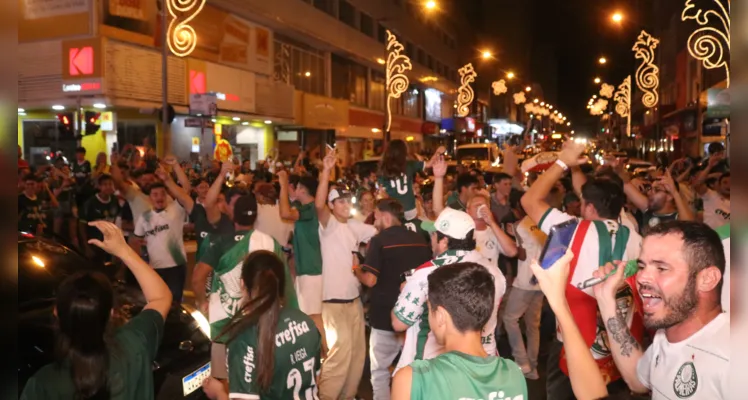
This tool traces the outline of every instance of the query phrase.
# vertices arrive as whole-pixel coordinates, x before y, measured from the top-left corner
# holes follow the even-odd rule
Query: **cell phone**
[[[334,151],[334,147],[329,144],[326,144],[326,146],[328,150],[328,152],[332,152]]]
[[[552,227],[541,254],[539,262],[541,267],[544,269],[548,269],[555,263],[564,256],[570,245],[579,222],[576,218],[571,220],[561,223]]]

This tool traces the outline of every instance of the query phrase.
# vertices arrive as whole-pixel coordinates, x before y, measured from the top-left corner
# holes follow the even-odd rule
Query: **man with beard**
[[[687,203],[680,194],[678,183],[674,181],[669,171],[658,180],[655,181],[646,195],[641,193],[638,188],[629,182],[624,185],[624,191],[629,199],[643,214],[639,228],[641,234],[645,234],[651,228],[663,222],[675,220],[688,221],[694,220],[694,217]]]
[[[608,341],[616,364],[630,389],[641,394],[651,389],[653,400],[683,398],[706,399],[726,399],[730,353],[730,315],[724,312],[721,303],[725,265],[725,255],[719,235],[705,224],[685,221],[670,221],[652,228],[644,239],[641,254],[638,261],[639,271],[636,277],[638,294],[643,302],[643,320],[645,327],[657,331],[652,344],[645,352],[631,334],[624,319],[617,311],[616,291],[623,281],[624,264],[619,262],[614,265],[608,264],[594,273],[595,277],[601,278],[616,270],[606,281],[593,287],[600,312],[608,332]]]
[[[374,211],[375,220],[374,225],[380,232],[371,239],[363,264],[359,268],[357,260],[354,260],[353,272],[361,283],[371,288],[369,314],[371,329],[369,354],[371,362],[371,380],[374,399],[390,399],[390,373],[389,368],[401,349],[401,342],[392,326],[390,314],[398,298],[403,274],[429,261],[432,255],[431,247],[420,234],[410,230],[400,222],[404,219],[404,208],[396,199],[388,198],[378,201]]]

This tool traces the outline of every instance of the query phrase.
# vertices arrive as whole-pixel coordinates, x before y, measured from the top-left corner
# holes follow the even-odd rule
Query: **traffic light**
[[[101,125],[97,124],[101,113],[92,111],[85,111],[84,115],[85,125],[85,132],[83,132],[83,136],[91,135],[96,134],[99,130],[100,126]]]
[[[65,139],[65,138],[72,139],[75,137],[75,113],[57,113],[57,118],[60,123],[58,127],[60,135],[60,138]]]

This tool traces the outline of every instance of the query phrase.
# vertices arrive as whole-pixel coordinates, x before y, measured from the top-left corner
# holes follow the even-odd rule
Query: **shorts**
[[[54,211],[54,218],[69,218],[73,217],[72,207],[72,203],[69,201],[61,201],[58,206]]]
[[[300,310],[308,315],[318,315],[322,313],[322,305],[323,293],[322,288],[323,284],[322,275],[302,275],[296,277],[294,285],[298,300]]]
[[[219,379],[228,379],[227,360],[227,350],[225,344],[217,343],[213,342],[211,345],[211,374],[214,378]]]

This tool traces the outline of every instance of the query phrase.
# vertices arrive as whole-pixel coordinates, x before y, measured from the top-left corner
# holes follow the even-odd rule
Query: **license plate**
[[[200,389],[205,379],[209,377],[211,372],[210,362],[188,375],[183,378],[183,392],[185,397],[198,389]]]

